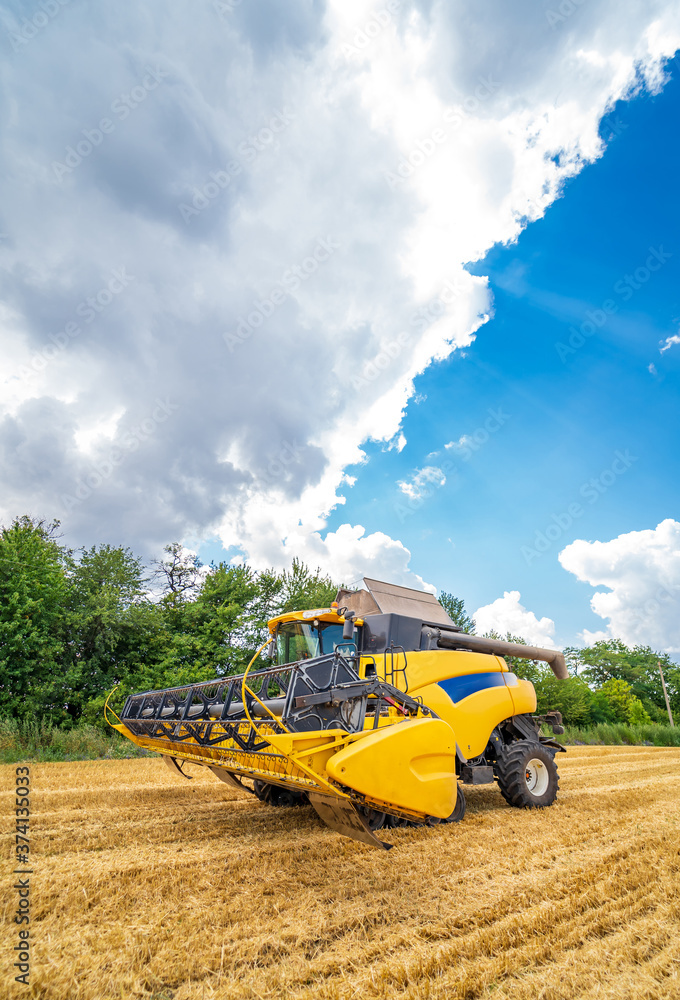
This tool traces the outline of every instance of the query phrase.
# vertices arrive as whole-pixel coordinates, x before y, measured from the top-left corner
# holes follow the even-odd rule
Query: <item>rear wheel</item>
[[[519,808],[543,808],[553,804],[558,790],[558,772],[552,753],[540,744],[527,741],[521,741],[510,745],[500,754],[496,763],[496,772],[501,793],[505,799],[511,806]]]

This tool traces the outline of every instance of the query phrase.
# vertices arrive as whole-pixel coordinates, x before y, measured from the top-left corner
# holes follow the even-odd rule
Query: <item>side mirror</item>
[[[267,656],[272,659],[276,656],[276,643],[273,638],[269,643],[267,647]]]
[[[343,641],[352,641],[354,636],[354,625],[353,620],[354,616],[354,612],[347,612],[343,626]]]

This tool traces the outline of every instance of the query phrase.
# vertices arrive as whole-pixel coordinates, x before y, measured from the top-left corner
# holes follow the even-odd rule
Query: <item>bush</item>
[[[27,720],[19,721],[13,718],[0,718],[0,763],[13,763],[24,760],[45,761],[61,761],[94,759],[129,758],[149,755],[147,751],[141,749],[114,731],[104,733],[94,726],[85,724],[69,729],[60,729],[48,721]]]
[[[594,726],[581,728],[573,726],[566,726],[564,735],[555,738],[564,745],[575,744],[600,745],[651,745],[665,747],[680,747],[680,728],[650,723],[641,725],[635,725],[624,723],[602,723]]]

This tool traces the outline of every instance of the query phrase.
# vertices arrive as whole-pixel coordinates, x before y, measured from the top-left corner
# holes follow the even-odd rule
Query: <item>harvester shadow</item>
[[[324,831],[331,836],[340,836],[327,828],[314,809],[308,805],[285,807],[273,806],[252,800],[237,799],[239,810],[229,811],[230,802],[221,803],[211,814],[215,837],[225,835],[236,838],[245,834],[260,839],[275,841],[282,836],[288,838],[294,832],[297,838],[313,837]],[[466,789],[467,806],[466,816],[461,823],[449,824],[428,824],[399,827],[384,827],[376,831],[379,838],[395,845],[416,835],[426,836],[437,827],[449,830],[452,834],[465,827],[466,819],[508,809],[497,788],[489,786]]]
[[[469,787],[465,786],[466,806],[466,815],[489,812],[494,812],[498,810],[506,810],[510,808],[503,799],[498,788],[494,785],[484,785],[486,786]]]

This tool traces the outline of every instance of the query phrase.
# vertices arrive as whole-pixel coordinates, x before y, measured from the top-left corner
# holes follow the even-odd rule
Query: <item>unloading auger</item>
[[[535,688],[508,669],[504,654],[547,661],[560,679],[568,675],[560,652],[468,635],[455,626],[441,605],[429,594],[365,578],[366,590],[340,592],[331,607],[288,613],[269,621],[270,641],[262,646],[244,674],[129,696],[114,727],[139,746],[161,753],[169,767],[183,775],[186,762],[208,767],[219,779],[272,805],[311,804],[323,820],[335,831],[377,847],[390,848],[376,836],[376,829],[401,825],[460,821],[466,811],[462,784],[498,783],[505,800],[516,807],[544,807],[553,803],[559,786],[554,754],[564,749],[554,739],[541,735],[541,722],[563,733],[559,712],[537,717]],[[254,671],[252,665],[265,647],[274,665]]]

